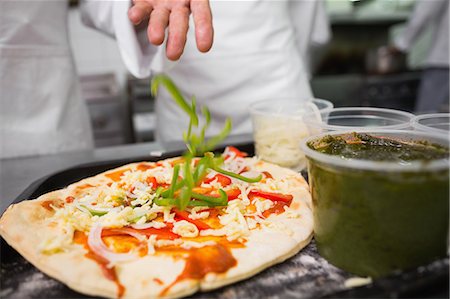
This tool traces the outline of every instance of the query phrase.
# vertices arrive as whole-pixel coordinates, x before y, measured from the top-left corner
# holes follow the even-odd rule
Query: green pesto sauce
[[[422,141],[409,142],[405,141],[382,137],[376,137],[368,134],[358,133],[346,134],[348,135],[334,136],[329,135],[317,141],[307,144],[310,148],[322,153],[347,158],[377,161],[392,161],[407,162],[420,160],[425,161],[448,158],[449,156],[449,149],[440,145]]]
[[[333,264],[357,275],[377,277],[384,276],[395,270],[412,268],[446,256],[449,227],[449,169],[445,167],[438,170],[408,171],[361,170],[348,167],[338,167],[309,158],[308,168],[309,180],[313,203],[315,240],[320,254]],[[422,160],[429,161],[435,159],[448,158],[448,149],[441,146],[424,142],[414,144],[362,134],[350,134],[344,138],[328,136],[314,143],[312,148],[320,152],[349,158],[364,159],[380,161],[401,161]]]

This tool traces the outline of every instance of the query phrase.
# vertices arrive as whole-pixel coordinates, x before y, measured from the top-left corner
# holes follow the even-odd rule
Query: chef
[[[136,26],[130,24],[126,14],[130,4],[123,2],[116,3],[113,9],[108,13],[99,14],[101,6],[94,2],[84,2],[83,9],[84,23],[107,32],[117,39],[124,62],[133,75],[143,78],[161,71],[171,77],[181,90],[187,99],[196,96],[198,106],[207,105],[213,115],[209,134],[213,135],[220,131],[227,117],[232,117],[233,125],[232,135],[252,132],[248,109],[251,104],[263,100],[273,100],[275,107],[277,99],[292,97],[302,101],[310,100],[312,96],[308,80],[309,69],[305,62],[309,60],[310,48],[326,43],[330,36],[327,18],[322,1],[317,0],[293,1],[284,0],[278,1],[255,0],[251,1],[210,1],[214,27],[214,43],[210,51],[202,53],[209,45],[199,44],[199,31],[195,30],[188,30],[186,39],[178,38],[178,43],[185,44],[184,52],[175,52],[172,47],[176,42],[171,40],[183,35],[187,28],[174,32],[171,26],[173,22],[172,14],[169,19],[170,7],[164,5],[161,12],[152,0],[135,1],[128,15]],[[157,128],[157,139],[168,147],[175,142],[179,141],[189,121],[187,117],[173,101],[165,90],[161,88],[156,102]],[[167,47],[155,47],[164,41],[164,30],[145,29],[148,19],[150,26],[156,20],[162,21],[163,27],[169,24]],[[196,28],[195,11],[189,23],[190,28]],[[178,1],[164,1],[169,5]],[[207,36],[211,32],[202,32]]]
[[[394,47],[399,51],[407,53],[422,34],[426,28],[432,28],[433,32],[432,37],[432,41],[428,50],[424,68],[422,75],[415,107],[415,112],[419,114],[429,112],[449,112],[449,4],[449,0],[434,0],[432,1],[424,0],[417,1],[413,12],[409,19],[404,31],[394,39]]]
[[[86,106],[81,100],[78,83],[68,38],[67,25],[68,3],[64,1],[0,1],[0,158],[54,153],[66,151],[92,148],[93,144],[91,129]]]
[[[69,43],[67,26],[68,8],[68,1],[8,1],[0,1],[0,158],[47,154],[88,149],[93,148],[93,138],[86,104],[82,101],[72,54]],[[116,22],[112,27],[120,45],[124,59],[133,72],[142,73],[138,60],[145,67],[147,57],[152,57],[157,48],[147,47],[149,40],[139,46],[148,52],[139,53],[137,45],[132,44],[134,40],[138,40],[134,27],[128,18],[127,11],[132,2],[126,1],[91,1],[93,7],[90,15],[104,31],[109,32],[107,28],[101,26],[106,15],[111,23],[116,16]],[[209,14],[206,0],[198,7]],[[201,50],[206,51],[211,47],[206,43]],[[180,19],[179,26],[186,22],[188,20]],[[179,46],[173,47],[178,51]]]
[[[211,8],[214,21],[216,46],[206,54],[202,53],[211,47],[212,30],[197,23],[199,30],[188,30],[186,44],[170,44],[170,36],[176,36],[169,26],[169,36],[166,47],[159,47],[162,37],[147,35],[147,24],[142,22],[150,16],[150,27],[157,7],[124,1],[82,1],[81,5],[84,22],[105,32],[117,40],[123,60],[130,71],[137,77],[146,77],[155,72],[165,72],[177,83],[186,96],[196,95],[199,105],[207,104],[213,114],[213,122],[209,134],[216,134],[227,116],[232,116],[234,125],[234,134],[251,132],[247,109],[250,104],[263,99],[275,99],[290,96],[304,101],[312,97],[303,60],[308,56],[308,47],[315,43],[321,44],[329,38],[323,8],[318,1],[256,1],[212,1]],[[0,1],[0,20],[3,29],[0,44],[0,158],[53,153],[91,148],[93,143],[86,106],[80,99],[79,89],[67,34],[67,3],[62,1]],[[157,102],[157,138],[166,145],[179,140],[188,120],[166,93],[160,92]],[[208,13],[209,8],[203,5],[196,11],[189,1],[183,1],[189,9],[177,17],[175,11],[163,6],[168,12],[157,24],[173,24],[178,20],[187,23],[186,15],[192,12],[194,16],[190,21],[190,28],[196,28],[193,20]],[[181,1],[146,0],[147,3],[175,3]],[[196,0],[197,4],[206,0]]]

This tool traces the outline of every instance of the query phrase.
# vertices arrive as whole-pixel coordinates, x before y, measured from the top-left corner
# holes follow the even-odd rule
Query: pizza
[[[234,147],[227,147],[222,155],[223,162],[221,167],[229,174],[238,174],[242,177],[261,177],[257,182],[249,182],[209,169],[195,184],[192,194],[197,194],[184,209],[172,204],[165,204],[161,192],[173,192],[169,197],[176,199],[180,190],[170,188],[179,181],[174,174],[183,163],[199,164],[201,159],[196,157],[187,162],[182,156],[155,162],[142,162],[129,164],[82,180],[59,190],[45,194],[36,199],[24,201],[10,206],[0,219],[0,234],[9,244],[41,271],[83,294],[113,298],[133,298],[180,297],[217,288],[252,276],[270,266],[283,261],[299,252],[312,239],[313,225],[310,196],[307,184],[300,174],[246,155]],[[207,204],[207,198],[218,198],[225,195],[226,203]],[[178,175],[180,180],[188,174],[181,172]]]

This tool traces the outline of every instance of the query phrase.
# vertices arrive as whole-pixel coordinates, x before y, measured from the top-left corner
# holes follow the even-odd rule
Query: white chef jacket
[[[394,40],[394,44],[400,49],[404,51],[408,51],[426,27],[431,25],[433,28],[433,36],[425,63],[426,67],[449,67],[449,0],[419,0],[416,4],[413,12],[409,19],[406,27],[402,33]]]
[[[137,77],[147,77],[153,72],[163,72],[172,78],[188,100],[195,94],[198,106],[206,105],[211,111],[213,118],[208,135],[213,135],[220,131],[227,117],[231,117],[233,124],[233,134],[251,133],[251,123],[249,115],[249,106],[257,101],[268,100],[276,101],[284,97],[294,97],[301,101],[311,100],[312,95],[308,82],[308,75],[303,60],[307,55],[308,44],[302,40],[314,40],[317,44],[329,39],[328,25],[323,9],[316,9],[319,2],[314,0],[298,1],[275,1],[255,0],[253,1],[211,1],[214,29],[214,45],[208,53],[200,53],[196,47],[192,18],[184,53],[178,62],[172,62],[166,59],[164,47],[154,47],[148,44],[146,32],[138,33],[128,20],[126,12],[130,3],[122,2],[115,2],[114,7],[100,18],[96,11],[101,9],[102,3],[86,2],[82,7],[83,20],[88,25],[101,29],[117,39],[123,60],[130,71]],[[157,124],[157,139],[165,145],[181,139],[182,133],[187,127],[189,119],[174,102],[165,90],[161,88],[156,102]],[[322,20],[318,22],[314,20],[317,13],[321,13]],[[313,30],[316,24],[319,30]]]
[[[81,99],[74,65],[68,39],[67,24],[68,3],[64,1],[0,1],[0,158],[53,153],[65,151],[87,149],[93,146],[91,129],[87,109]]]

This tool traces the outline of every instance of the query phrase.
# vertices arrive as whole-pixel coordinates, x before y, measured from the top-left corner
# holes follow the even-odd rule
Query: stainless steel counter
[[[87,151],[62,153],[60,154],[7,159],[0,159],[0,213],[2,213],[15,198],[26,188],[33,182],[45,176],[73,166],[86,163],[150,155],[150,152],[156,151],[165,151],[158,142],[151,142],[149,143],[131,144],[127,145],[103,148]],[[249,135],[237,135],[227,139],[223,144],[235,144],[251,142],[253,138]],[[165,150],[166,151],[172,151],[179,150],[184,148],[182,144],[174,144]]]

